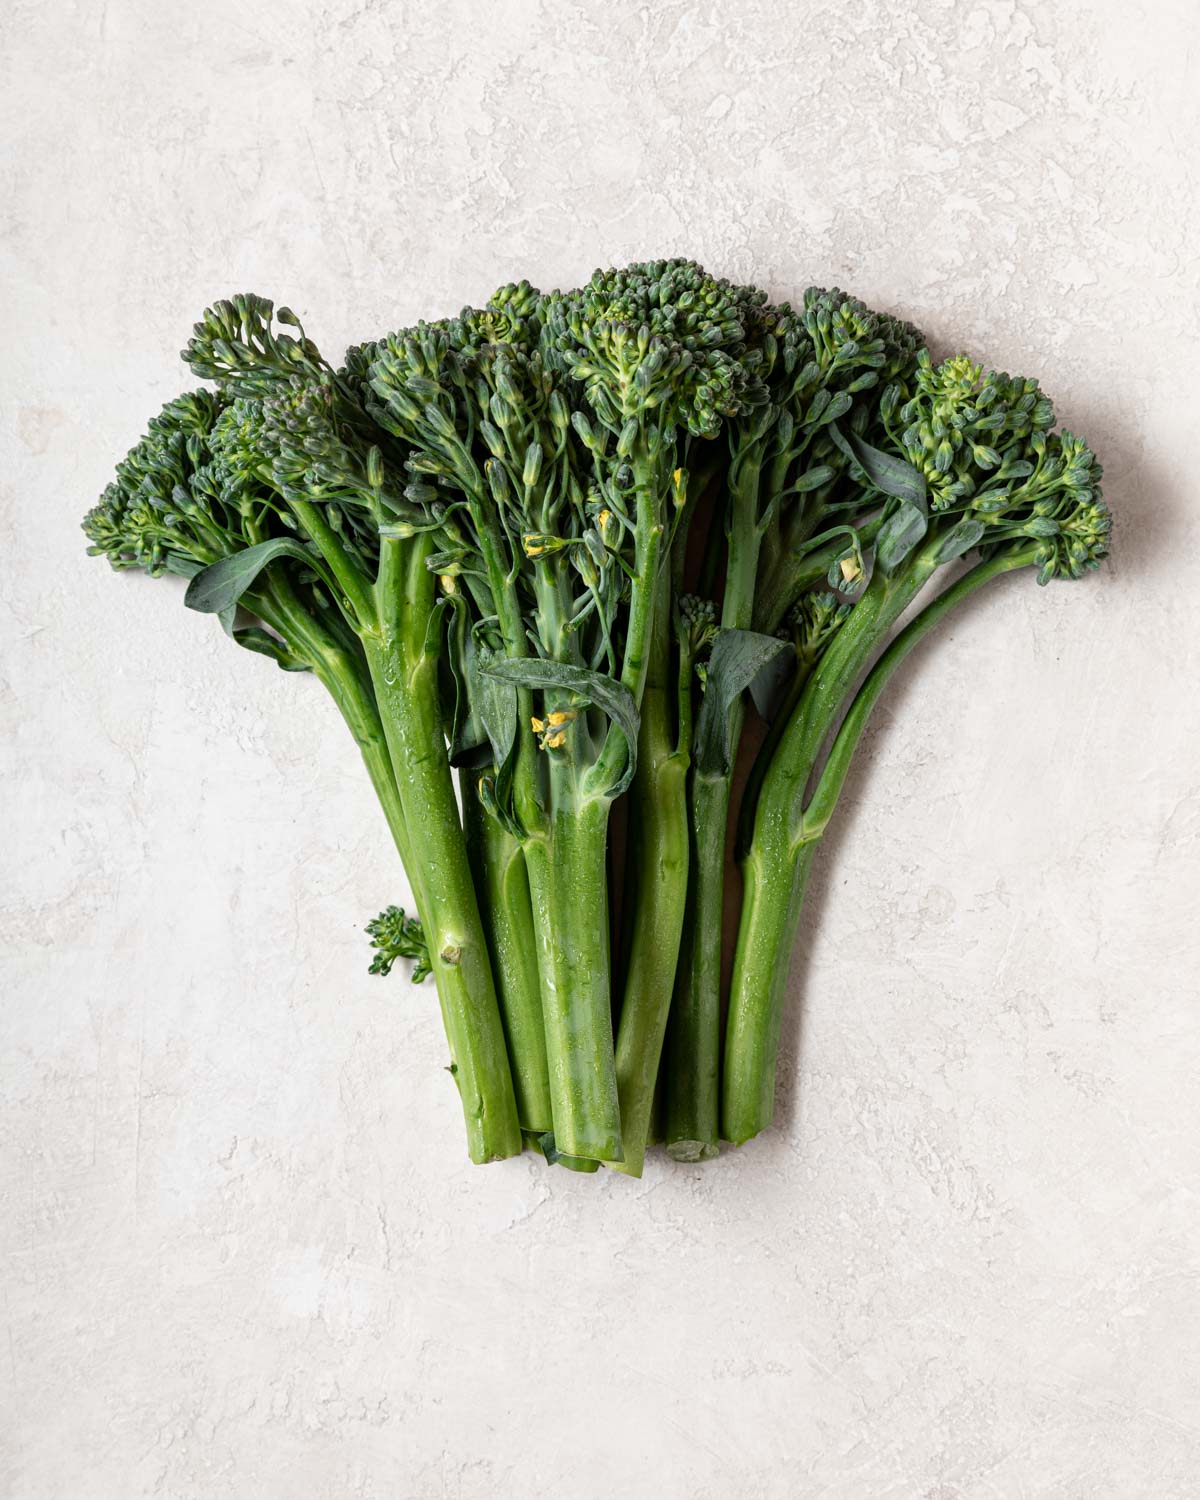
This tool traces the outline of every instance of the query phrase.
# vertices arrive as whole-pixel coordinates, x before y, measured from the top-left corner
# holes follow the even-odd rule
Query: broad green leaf
[[[545,691],[557,690],[572,694],[579,702],[599,709],[615,724],[626,741],[627,751],[626,766],[616,785],[607,791],[614,799],[628,788],[636,768],[636,751],[640,714],[632,694],[618,681],[605,675],[567,664],[536,658],[503,658],[480,664],[482,673],[498,681]]]
[[[192,578],[185,595],[186,606],[199,612],[218,614],[234,605],[253,584],[266,566],[280,557],[292,557],[312,566],[315,559],[300,543],[289,538],[276,538],[244,550],[202,569]]]
[[[886,577],[892,575],[925,536],[928,526],[927,516],[914,504],[904,500],[883,526],[876,539],[876,565]]]
[[[776,637],[749,631],[725,629],[718,632],[707,666],[705,691],[695,734],[695,765],[700,774],[725,775],[730,772],[734,751],[732,709],[742,693],[775,658],[790,647],[788,643]]]
[[[769,722],[773,719],[786,693],[795,663],[795,651],[789,642],[786,650],[775,653],[750,681],[749,690],[757,711],[763,719]]]
[[[829,430],[835,445],[864,471],[871,484],[884,493],[905,500],[923,511],[927,510],[927,495],[924,477],[915,467],[899,456],[878,450],[852,431],[843,432],[835,423]]]
[[[472,683],[473,707],[486,738],[479,754],[489,755],[495,770],[484,806],[516,838],[522,838],[525,832],[513,806],[512,788],[519,745],[519,710],[517,690],[514,686],[485,671],[489,661],[501,659],[476,641]]]
[[[453,766],[473,768],[486,764],[491,758],[487,733],[479,710],[483,689],[478,667],[478,651],[465,602],[458,596],[445,596],[435,609],[435,614],[444,610],[447,617],[445,627],[445,649],[442,653],[442,684],[449,711],[447,717],[450,728],[450,761]],[[431,619],[430,630],[436,623]]]
[[[935,557],[936,562],[940,565],[954,560],[964,555],[976,546],[985,533],[986,528],[983,523],[973,518],[968,517],[960,520],[943,536],[938,545]]]

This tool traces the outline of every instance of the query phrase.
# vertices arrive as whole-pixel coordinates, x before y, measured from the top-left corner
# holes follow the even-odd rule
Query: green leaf
[[[513,806],[512,789],[519,746],[519,713],[516,687],[488,673],[486,667],[491,660],[502,660],[476,641],[471,691],[474,709],[485,736],[483,755],[490,746],[490,757],[494,770],[488,794],[484,799],[485,807],[513,837],[522,838],[525,832]]]
[[[231,631],[232,639],[240,646],[273,659],[282,670],[290,672],[304,672],[312,670],[309,665],[293,654],[281,640],[258,627],[241,628]]]
[[[871,484],[884,493],[906,501],[923,511],[927,510],[927,496],[924,476],[906,460],[873,447],[851,430],[845,433],[835,424],[828,429],[835,445],[864,471]]]
[[[553,1165],[559,1160],[560,1154],[557,1150],[553,1131],[540,1134],[537,1138],[537,1143],[547,1163]]]
[[[499,771],[514,756],[518,730],[518,702],[514,684],[494,669],[503,665],[508,659],[477,649],[476,669],[480,688],[479,713],[486,737],[491,746],[494,761]]]
[[[450,708],[447,718],[450,726],[450,760],[453,767],[477,768],[491,761],[487,732],[480,711],[480,704],[484,691],[478,665],[478,651],[465,602],[458,596],[448,596],[442,601],[449,609],[444,656],[444,685]]]
[[[904,501],[883,525],[876,539],[876,565],[886,577],[892,575],[923,538],[928,528],[928,520],[926,514],[914,504]]]
[[[505,658],[481,664],[481,672],[499,681],[545,691],[555,689],[573,694],[580,702],[598,708],[617,726],[626,741],[627,751],[626,766],[616,785],[605,792],[614,799],[628,788],[636,768],[636,749],[640,716],[636,702],[627,688],[611,677],[572,665],[536,658]]]
[[[726,775],[730,772],[734,752],[731,710],[741,694],[776,657],[790,646],[776,637],[750,631],[723,629],[718,632],[707,666],[705,690],[695,736],[695,765],[701,774]]]
[[[970,517],[962,519],[941,538],[935,554],[935,562],[940,565],[954,560],[964,555],[976,546],[985,533],[986,527],[982,522]]]
[[[749,689],[753,701],[760,716],[769,723],[773,719],[785,695],[795,664],[795,651],[791,643],[780,643],[786,645],[787,649],[776,654],[763,666],[750,682]]]
[[[300,543],[289,538],[277,538],[253,546],[202,569],[192,578],[185,595],[185,606],[199,612],[218,614],[234,605],[253,584],[265,567],[274,560],[286,556],[296,558],[313,567],[315,559]]]

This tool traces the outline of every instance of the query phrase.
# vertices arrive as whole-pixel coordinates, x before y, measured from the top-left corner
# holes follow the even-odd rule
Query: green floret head
[[[999,524],[1016,534],[1037,539],[1038,582],[1045,583],[1054,578],[1076,579],[1094,568],[1108,555],[1113,520],[1101,493],[1102,468],[1090,446],[1081,438],[1065,430],[1039,437],[1034,445],[1037,456],[1033,472],[1013,497],[1012,507],[1001,516]]]
[[[213,427],[210,444],[214,457],[224,468],[229,475],[247,481],[269,474],[271,463],[271,452],[265,441],[263,402],[249,397],[237,397],[228,403]]]
[[[789,633],[799,660],[806,667],[811,667],[824,652],[836,632],[852,612],[853,605],[840,599],[829,590],[810,591],[800,597],[788,618]]]
[[[345,353],[342,366],[336,371],[336,378],[353,392],[360,404],[365,409],[371,396],[370,383],[370,371],[378,350],[378,341],[370,340],[362,344],[349,347]]]
[[[354,488],[357,480],[367,487],[362,455],[344,440],[338,424],[336,391],[332,378],[326,375],[314,378],[295,377],[280,386],[262,403],[262,441],[271,458],[272,474],[285,493],[291,490],[318,493],[328,486]]]
[[[887,314],[873,311],[858,299],[836,288],[828,289],[813,287],[805,292],[802,320],[819,364],[826,368],[851,367],[857,370],[869,369],[875,371],[875,380],[890,380],[910,370],[925,341],[921,332],[911,323]]]
[[[218,507],[210,443],[224,403],[220,397],[203,390],[185,394],[168,403],[150,423],[146,434],[117,465],[116,475],[82,523],[91,555],[105,555],[114,569],[137,568],[155,577],[168,570],[186,574],[224,554],[220,534],[225,528],[225,516],[212,514]]]
[[[408,441],[423,441],[427,416],[440,427],[455,399],[468,391],[468,372],[456,346],[452,324],[421,323],[388,335],[371,346],[371,360],[367,371],[370,395],[369,409],[376,420],[388,431]]]
[[[414,917],[408,917],[403,908],[391,905],[366,925],[366,931],[376,952],[369,969],[369,973],[387,976],[397,959],[404,958],[413,962],[411,981],[418,984],[431,973],[428,948],[420,922]]]
[[[316,345],[306,336],[297,316],[284,306],[276,310],[271,300],[254,294],[239,294],[206,308],[181,356],[196,376],[217,381],[237,395],[263,396],[298,372],[316,375],[329,369]],[[281,327],[296,329],[296,335],[281,331]]]
[[[881,404],[885,419],[895,418],[902,430],[899,443],[908,459],[924,476],[929,487],[930,503],[934,511],[962,508],[984,489],[996,503],[1007,482],[1024,478],[1036,441],[1054,427],[1054,407],[1033,379],[985,370],[965,355],[956,355],[935,366],[927,350],[920,350],[907,390],[895,384],[885,392]]]
[[[106,556],[114,569],[138,568],[155,577],[165,570],[168,556],[166,527],[158,511],[146,501],[133,499],[117,483],[109,483],[96,505],[85,515],[82,526],[90,544],[87,549],[89,556]]]
[[[231,486],[260,486],[264,498],[285,525],[293,525],[288,511],[274,500],[274,490],[286,497],[320,502],[329,525],[352,541],[361,558],[368,563],[377,557],[378,534],[366,510],[370,495],[384,480],[382,457],[374,446],[366,446],[343,428],[336,384],[328,374],[318,377],[295,377],[276,386],[268,398],[237,397],[229,403],[215,424],[210,440],[216,466]]]
[[[518,283],[509,283],[497,289],[483,309],[464,308],[457,321],[461,328],[460,337],[465,345],[486,345],[505,344],[528,348],[536,343],[540,329],[541,292],[525,279]]]
[[[677,604],[679,637],[686,653],[693,659],[703,654],[713,643],[718,632],[716,607],[713,602],[690,594],[680,596]]]
[[[582,387],[599,422],[616,432],[631,420],[651,419],[662,428],[681,426],[697,436],[715,437],[722,421],[761,399],[749,364],[744,361],[747,319],[766,302],[764,293],[709,276],[697,263],[684,260],[663,260],[595,272],[585,288],[548,295],[543,301],[543,345]]]

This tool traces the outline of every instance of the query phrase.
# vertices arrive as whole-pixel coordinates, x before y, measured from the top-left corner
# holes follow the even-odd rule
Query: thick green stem
[[[321,506],[312,502],[293,499],[288,502],[292,511],[317,548],[343,594],[359,629],[364,631],[372,628],[376,622],[376,602],[370,582],[355,559],[347,550],[342,540],[330,525]]]
[[[814,833],[805,838],[803,820],[805,793],[822,749],[854,683],[886,633],[928,577],[932,567],[918,560],[903,577],[889,579],[877,573],[808,681],[777,743],[760,787],[749,848],[742,862],[743,898],[726,1026],[721,1128],[725,1137],[738,1144],[767,1127],[773,1113],[774,1079],[787,970],[798,923]]]
[[[425,538],[382,540],[380,573],[375,590],[379,627],[362,637],[408,826],[421,832],[412,839],[417,854],[414,889],[421,914],[467,1128],[471,1159],[489,1161],[520,1153],[522,1142],[502,1023],[451,774],[440,713],[436,658],[426,651],[426,630],[433,603],[434,581],[424,564],[430,545]]]
[[[632,931],[615,1052],[624,1159],[616,1168],[635,1177],[641,1176],[678,959],[687,893],[688,847],[686,790],[687,749],[676,746],[671,701],[679,689],[671,679],[669,576],[664,569],[653,630],[650,667],[642,704],[637,771],[630,793],[627,902],[633,914]]]
[[[524,856],[517,840],[485,809],[478,795],[478,774],[468,771],[460,775],[464,814],[464,829],[504,1025],[520,1123],[524,1131],[540,1135],[552,1129],[552,1115],[536,941]]]
[[[700,1161],[718,1154],[719,1126],[720,1004],[726,820],[731,785],[726,777],[702,776],[693,770],[689,791],[688,882],[683,936],[668,1029],[663,1071],[664,1141],[671,1156],[680,1161]]]
[[[705,772],[695,768],[688,788],[690,837],[688,890],[682,947],[668,1029],[664,1078],[665,1138],[668,1151],[676,1160],[697,1161],[716,1156],[719,1146],[720,1013],[726,837],[733,773]],[[721,628],[745,631],[751,623],[761,532],[759,525],[759,461],[744,460],[729,495],[728,556]],[[737,750],[745,714],[740,698],[729,706],[730,742]]]
[[[556,1150],[564,1154],[604,1161],[621,1161],[622,1146],[611,1015],[609,935],[606,868],[606,844],[609,802],[603,798],[573,800],[559,787],[546,833],[527,839],[525,853],[536,932]]]
[[[765,833],[742,865],[744,888],[727,1023],[722,1094],[722,1136],[739,1145],[769,1126],[773,1115],[776,1068],[788,972],[815,843],[795,851],[786,837],[776,838],[777,829]]]

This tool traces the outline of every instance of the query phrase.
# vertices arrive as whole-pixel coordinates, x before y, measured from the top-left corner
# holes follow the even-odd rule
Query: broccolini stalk
[[[466,839],[503,1019],[520,1123],[525,1133],[540,1136],[552,1131],[552,1115],[535,935],[528,880],[520,841],[484,806],[483,795],[494,795],[495,767],[483,772],[465,770],[460,775]]]
[[[410,839],[409,880],[417,899],[466,1122],[471,1159],[484,1162],[519,1153],[522,1145],[498,1004],[450,771],[438,682],[445,621],[428,561],[433,548],[425,534],[387,532],[413,515],[392,476],[403,473],[403,453],[363,410],[363,368],[351,355],[344,370],[332,372],[291,313],[281,309],[277,321],[300,330],[298,339],[275,330],[273,305],[263,298],[241,297],[207,310],[183,356],[193,369],[235,395],[227,444],[230,461],[275,497],[279,516],[307,539],[333,595],[365,655]],[[281,539],[212,567],[193,583],[209,609],[233,598]]]
[[[1023,567],[1037,567],[1039,582],[1081,576],[1107,554],[1110,520],[1099,494],[1100,468],[1088,447],[1070,433],[1052,434],[1053,410],[1034,382],[983,372],[963,357],[935,366],[924,353],[911,380],[885,392],[882,404],[889,450],[857,449],[862,464],[911,484],[911,497],[893,506],[878,533],[872,579],[818,660],[770,753],[753,812],[753,834],[742,864],[745,894],[736,952],[725,1047],[721,1130],[739,1144],[770,1124],[786,968],[779,960],[794,944],[808,868],[834,807],[869,711],[904,655],[955,605],[995,576]],[[961,581],[925,607],[887,649],[856,693],[853,687],[895,624],[937,570],[977,548],[982,559]],[[822,752],[840,719],[842,725],[822,768]]]
[[[816,561],[819,577],[842,551],[859,549],[853,524],[872,507],[871,493],[839,482],[847,461],[837,425],[865,426],[875,386],[908,367],[921,337],[910,325],[879,315],[838,291],[812,288],[798,313],[786,305],[757,307],[750,321],[765,401],[728,423],[730,456],[725,524],[727,555],[720,632],[712,655],[720,693],[708,695],[700,729],[710,728],[697,745],[688,789],[691,832],[688,913],[668,1035],[665,1126],[668,1151],[681,1160],[698,1160],[716,1154],[719,1120],[720,993],[727,826],[734,764],[743,726],[743,690],[774,649],[770,640],[750,634],[761,627],[756,606],[765,571],[773,575],[772,592],[785,598]]]
[[[623,578],[608,548],[617,531],[616,519],[578,480],[568,405],[536,342],[538,294],[518,287],[499,293],[490,310],[390,336],[367,354],[378,422],[411,445],[409,501],[424,508],[426,533],[441,546],[430,560],[472,612],[481,665],[476,690],[498,771],[488,793],[493,813],[520,842],[530,885],[557,1152],[610,1160],[620,1154],[608,983],[607,893],[604,855],[608,805],[621,781],[595,783],[608,712],[633,733],[637,709],[612,675],[616,648],[611,632]]]
[[[677,629],[679,640],[678,663],[672,670],[670,633],[664,618],[670,604],[670,580],[664,572],[659,581],[660,590],[648,678],[643,697],[638,750],[638,769],[630,791],[627,863],[631,934],[615,1052],[625,1158],[615,1169],[637,1178],[642,1173],[684,920],[688,862],[686,781],[691,735],[691,679],[698,654],[706,648],[715,629],[713,607],[686,596],[680,602]]]
[[[407,500],[421,508],[441,547],[434,564],[460,579],[494,654],[482,676],[509,689],[509,703],[493,702],[491,737],[497,759],[496,810],[523,844],[537,932],[556,1149],[571,1155],[618,1162],[623,1147],[612,1033],[605,854],[610,806],[633,779],[641,700],[653,652],[657,587],[686,489],[680,446],[687,434],[710,437],[744,402],[748,376],[736,357],[744,336],[735,296],[689,262],[658,262],[595,275],[585,289],[542,296],[526,285],[501,289],[487,309],[389,337],[361,356],[369,365],[378,421],[413,447]]]

